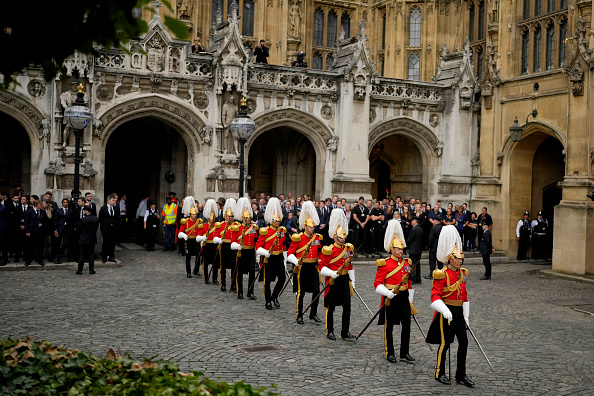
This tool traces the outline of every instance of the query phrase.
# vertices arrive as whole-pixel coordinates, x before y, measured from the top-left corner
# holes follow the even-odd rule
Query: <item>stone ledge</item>
[[[78,266],[77,262],[67,262],[60,264],[51,263],[47,262],[43,267],[36,263],[31,263],[29,267],[25,267],[23,262],[16,263],[10,262],[4,266],[0,267],[0,271],[26,271],[59,270],[65,270],[76,271]],[[94,263],[95,269],[108,268],[117,268],[125,266],[121,261],[116,259],[116,263],[107,262],[103,264],[100,259]],[[88,264],[86,261],[83,271],[88,270]]]
[[[577,275],[566,274],[557,272],[553,272],[552,270],[548,269],[546,270],[542,270],[539,272],[546,276],[553,277],[561,278],[563,279],[576,281],[584,283],[593,284],[594,286],[594,276],[590,275],[581,276]]]

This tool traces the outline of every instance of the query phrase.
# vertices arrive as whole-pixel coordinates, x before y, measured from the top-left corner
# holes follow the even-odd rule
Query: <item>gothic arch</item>
[[[523,139],[535,133],[541,132],[546,134],[555,138],[563,145],[564,149],[568,148],[567,147],[567,141],[566,134],[551,125],[541,121],[532,121],[527,124],[524,130],[522,137]],[[505,141],[500,156],[509,160],[509,159],[513,152],[513,148],[516,147],[519,142],[514,142],[511,140],[511,136],[508,136]]]
[[[106,110],[104,113],[97,117],[101,122],[101,128],[96,134],[101,140],[101,144],[104,150],[110,135],[121,125],[132,120],[143,117],[151,117],[156,118],[172,126],[180,132],[188,148],[188,152],[200,153],[200,144],[205,143],[202,131],[205,124],[203,120],[194,112],[182,105],[157,95],[152,95],[130,100],[116,105]]]
[[[43,121],[45,118],[43,114],[31,103],[17,95],[7,91],[0,91],[0,111],[5,113],[13,117],[21,124],[28,134],[33,150],[35,147],[37,142],[43,138]]]

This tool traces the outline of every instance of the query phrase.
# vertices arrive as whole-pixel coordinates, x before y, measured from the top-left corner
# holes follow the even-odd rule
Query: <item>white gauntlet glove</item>
[[[231,245],[231,250],[241,250],[241,248],[242,248],[240,244],[235,242],[232,242]]]
[[[355,274],[354,270],[348,270],[349,277],[351,281],[353,289],[354,287],[355,289]]]
[[[197,236],[196,239],[197,242],[200,243],[206,240],[206,237],[204,236]]]
[[[415,289],[410,289],[408,290],[409,294],[409,299],[410,303],[414,303],[413,302],[415,291]]]
[[[262,247],[257,249],[256,253],[261,256],[266,256],[264,257],[268,258],[270,257],[270,253]]]
[[[448,322],[452,321],[452,314],[445,304],[441,299],[438,299],[433,302],[430,307],[443,315],[443,316]]]
[[[223,240],[219,237],[214,237],[213,239],[213,243],[216,244],[222,244],[223,242]]]
[[[186,234],[182,232],[181,231],[178,235],[178,239],[180,239],[187,240],[188,238],[187,234]]]
[[[379,284],[376,289],[376,293],[377,293],[386,297],[391,300],[395,295],[392,291],[387,288],[382,284]]]
[[[323,267],[320,271],[321,276],[332,277],[330,278],[335,279],[339,276],[338,275],[337,271],[334,271],[327,267]]]
[[[463,315],[466,325],[469,326],[469,302],[463,302],[463,306],[462,304],[463,310]]]
[[[283,251],[283,257],[286,262],[287,259],[287,252],[285,251]]]
[[[298,266],[298,260],[294,254],[292,254],[287,256],[287,260],[286,261],[296,266]]]

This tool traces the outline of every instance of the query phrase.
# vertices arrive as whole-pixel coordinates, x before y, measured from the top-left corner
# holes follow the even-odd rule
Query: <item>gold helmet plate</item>
[[[198,213],[196,208],[195,207],[191,207],[190,210],[190,215],[194,214],[197,215]]]
[[[395,236],[392,240],[390,244],[390,248],[397,248],[404,249],[404,247],[405,247],[403,242],[399,237]]]
[[[307,226],[313,227],[317,226],[316,225],[313,219],[308,214],[308,216],[304,224]]]
[[[348,235],[346,229],[345,231],[342,227],[338,227],[334,236],[334,238],[338,237],[346,240],[347,236]]]
[[[248,209],[246,208],[245,207],[242,213],[242,217],[245,218],[251,218],[251,215]]]
[[[225,213],[225,216],[234,217],[234,213],[232,209],[230,208],[229,207]]]
[[[458,246],[456,244],[451,254],[449,255],[449,259],[453,259],[455,260],[460,259],[464,260],[464,256],[463,252],[458,250]]]

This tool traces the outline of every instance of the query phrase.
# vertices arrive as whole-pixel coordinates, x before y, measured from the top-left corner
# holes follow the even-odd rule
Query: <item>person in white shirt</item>
[[[148,208],[149,196],[145,196],[139,203],[135,216],[136,220],[136,244],[141,245],[145,244],[145,234],[143,224],[144,226],[144,217]]]

